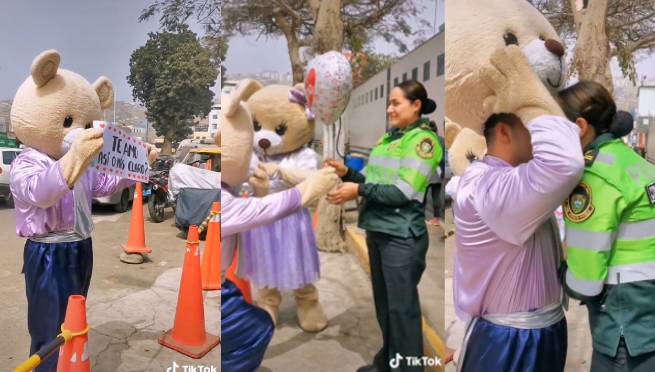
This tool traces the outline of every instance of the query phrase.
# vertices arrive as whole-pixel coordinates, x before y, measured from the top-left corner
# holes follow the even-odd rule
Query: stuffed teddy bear
[[[319,279],[320,263],[310,215],[307,209],[303,209],[272,224],[252,230],[244,235],[242,250],[245,265],[243,273],[259,290],[257,298],[258,305],[267,311],[276,324],[282,291],[294,290],[299,325],[305,332],[319,332],[327,327],[327,319],[320,303],[318,291],[314,284]],[[306,102],[303,84],[294,87],[279,85],[266,86],[254,93],[247,101],[247,106],[253,117],[255,153],[260,164],[267,169],[268,185],[259,185],[256,179],[251,183],[257,197],[287,189],[297,184],[296,173],[318,170],[318,154],[307,146],[313,138],[315,126],[313,117],[305,107]]]
[[[271,223],[300,211],[307,205],[315,202],[335,186],[339,180],[333,169],[324,168],[318,171],[297,173],[295,181],[303,180],[286,190],[260,197],[241,198],[236,195],[239,187],[248,180],[254,140],[254,118],[243,100],[247,100],[262,88],[261,83],[248,79],[240,82],[231,97],[226,97],[221,114],[221,126],[215,142],[221,147],[222,159],[221,209],[222,213],[221,226],[221,270],[225,271],[231,264],[236,250],[242,251],[240,234]],[[246,302],[240,290],[228,279],[224,279],[221,288],[222,369],[232,371],[250,371],[258,369],[275,328],[271,318],[267,312]],[[258,167],[252,179],[257,186],[265,186],[268,182],[266,170],[262,167]],[[240,253],[237,272],[240,277],[247,260]],[[263,255],[269,247],[259,247]]]
[[[16,229],[18,235],[27,239],[24,251],[24,269],[28,307],[28,327],[31,338],[31,353],[35,352],[58,335],[63,322],[69,295],[87,295],[92,271],[92,249],[91,234],[93,227],[91,212],[91,198],[109,195],[120,189],[133,185],[134,181],[96,172],[88,167],[103,145],[102,129],[92,129],[93,120],[102,120],[102,110],[109,108],[113,101],[113,89],[108,77],[100,77],[92,84],[76,73],[59,68],[60,56],[56,50],[48,50],[35,57],[31,67],[31,74],[18,89],[11,107],[11,123],[17,137],[26,147],[13,162],[10,177],[10,187],[15,203]],[[48,358],[36,371],[55,371],[57,358]],[[151,163],[157,155],[153,147],[149,148],[149,159]]]
[[[500,0],[496,1],[474,0],[446,0],[446,31],[445,53],[446,57],[445,76],[445,113],[451,124],[451,131],[449,151],[449,162],[455,175],[461,175],[470,162],[471,154],[479,156],[484,154],[486,146],[480,142],[484,122],[492,113],[494,102],[493,93],[483,81],[483,76],[494,51],[506,45],[517,45],[523,52],[532,67],[546,87],[553,93],[564,86],[566,79],[564,51],[563,44],[552,26],[542,14],[525,0]]]

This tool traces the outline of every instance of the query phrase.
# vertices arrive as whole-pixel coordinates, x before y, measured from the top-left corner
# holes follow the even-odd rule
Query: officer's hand
[[[332,204],[342,204],[350,200],[355,200],[358,196],[358,189],[359,185],[355,183],[349,182],[345,182],[337,189],[329,193],[327,197],[328,202]]]
[[[345,176],[348,170],[348,169],[342,162],[332,159],[326,159],[324,163],[325,166],[333,167],[335,169],[336,173],[340,178]]]

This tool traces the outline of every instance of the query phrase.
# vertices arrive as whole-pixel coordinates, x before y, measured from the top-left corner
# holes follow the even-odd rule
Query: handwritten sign
[[[97,171],[142,182],[149,182],[149,166],[147,157],[148,147],[143,141],[130,136],[120,129],[103,121],[94,121],[92,126],[103,130],[103,147],[97,158],[92,165]]]

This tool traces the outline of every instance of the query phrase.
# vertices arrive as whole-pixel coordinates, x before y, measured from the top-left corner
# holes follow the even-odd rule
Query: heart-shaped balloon
[[[317,56],[308,63],[305,81],[305,89],[309,108],[315,115],[316,119],[326,125],[330,125],[337,121],[346,108],[349,100],[352,89],[352,70],[349,62],[343,54],[335,51],[331,51],[324,54]]]

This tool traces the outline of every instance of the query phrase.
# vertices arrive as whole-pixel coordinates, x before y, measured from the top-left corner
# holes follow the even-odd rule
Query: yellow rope
[[[66,342],[69,342],[72,338],[84,335],[88,333],[90,328],[89,328],[88,324],[87,326],[83,331],[77,332],[72,332],[69,330],[65,329],[63,324],[62,323],[61,330],[61,334],[59,335],[63,336]]]

